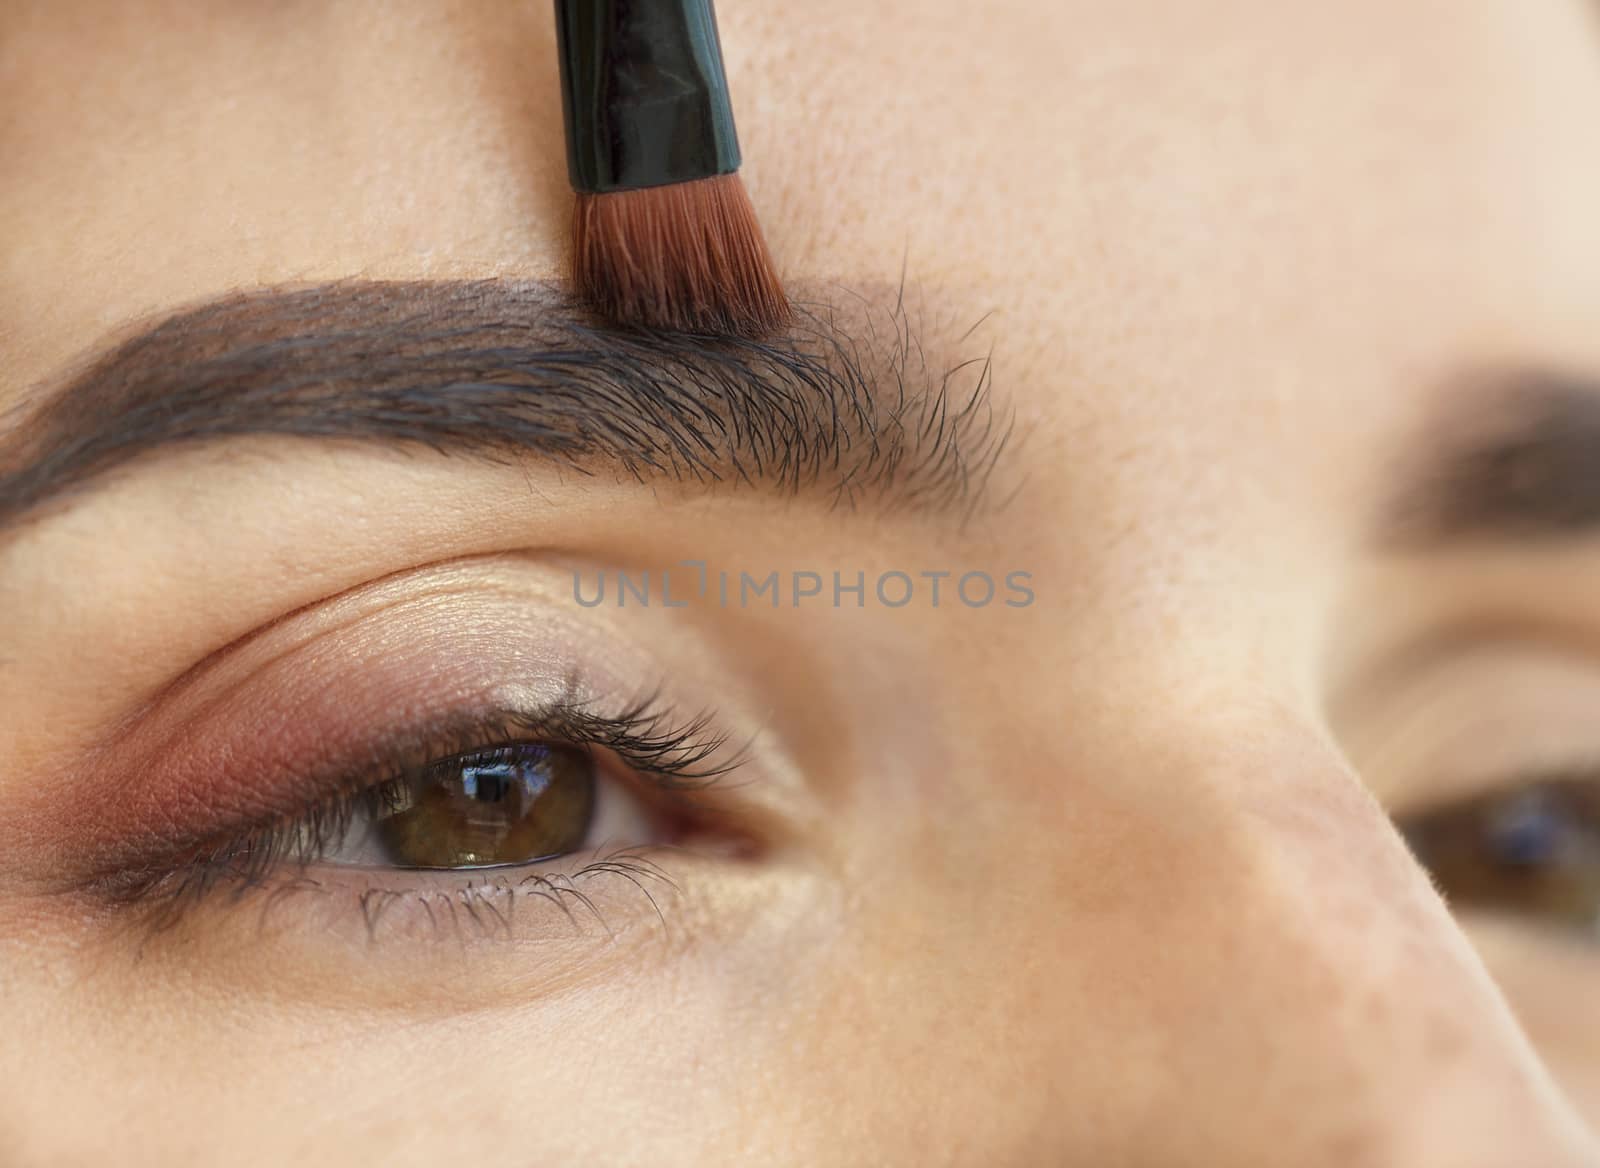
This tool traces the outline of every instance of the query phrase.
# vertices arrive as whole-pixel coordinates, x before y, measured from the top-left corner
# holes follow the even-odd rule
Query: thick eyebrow
[[[1431,451],[1418,473],[1413,473],[1390,507],[1385,528],[1388,543],[1416,547],[1467,542],[1522,542],[1561,540],[1600,535],[1600,381],[1539,371],[1518,371],[1476,378],[1451,397],[1446,415],[1430,419],[1421,447]]]
[[[195,442],[264,434],[419,446],[499,460],[535,454],[588,474],[605,467],[642,482],[662,479],[824,498],[829,504],[969,513],[980,503],[1010,425],[992,405],[988,357],[934,363],[900,289],[814,300],[800,297],[797,325],[785,336],[760,340],[615,330],[596,322],[549,282],[487,280],[439,282],[350,282],[235,294],[174,315],[108,351],[63,384],[29,396],[0,429],[0,527],[13,522],[138,456]]]

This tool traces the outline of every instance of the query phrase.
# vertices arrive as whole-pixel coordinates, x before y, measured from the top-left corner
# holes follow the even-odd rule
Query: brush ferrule
[[[578,192],[605,193],[685,182],[737,171],[740,157],[711,0],[555,0],[570,181]]]

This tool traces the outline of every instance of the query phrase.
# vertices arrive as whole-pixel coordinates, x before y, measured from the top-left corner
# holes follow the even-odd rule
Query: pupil
[[[523,744],[474,753],[429,764],[394,808],[376,818],[376,836],[388,862],[405,867],[454,868],[530,862],[572,852],[583,845],[593,819],[596,778],[588,755],[568,747]]]
[[[467,796],[482,802],[497,802],[507,797],[512,789],[511,782],[505,774],[492,772],[490,768],[478,766],[468,766],[463,768],[462,781],[463,791]]]

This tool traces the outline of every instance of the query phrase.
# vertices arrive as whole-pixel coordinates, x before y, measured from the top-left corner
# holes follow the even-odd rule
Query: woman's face
[[[718,11],[753,203],[802,311],[796,336],[758,347],[598,335],[559,296],[569,203],[548,3],[269,4],[36,0],[0,17],[0,914],[0,1159],[19,1164],[1585,1164],[1596,1154],[1579,1114],[1600,1122],[1600,378],[1600,44],[1585,0],[888,2],[724,3]]]

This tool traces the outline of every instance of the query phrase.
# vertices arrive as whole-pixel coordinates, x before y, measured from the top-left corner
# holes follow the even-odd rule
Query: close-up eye
[[[209,829],[202,840],[176,848],[170,838],[97,881],[114,903],[149,907],[153,923],[165,930],[211,902],[268,901],[278,925],[294,928],[293,908],[315,893],[328,912],[341,903],[362,917],[372,941],[383,937],[371,912],[373,897],[410,897],[435,922],[434,906],[464,896],[480,907],[489,891],[502,898],[548,892],[554,881],[578,889],[597,874],[624,875],[642,892],[675,888],[673,869],[692,853],[720,857],[749,844],[735,820],[712,809],[720,783],[734,778],[745,762],[709,713],[685,717],[654,696],[604,711],[594,702],[577,698],[569,691],[530,712],[502,713],[427,732],[399,731],[359,750],[360,764],[315,764],[295,779],[310,791],[303,803],[252,822]],[[671,864],[654,858],[664,850],[675,853]],[[647,895],[646,902],[658,916],[661,904]],[[405,914],[385,911],[387,923]]]
[[[794,1168],[1600,1168],[1600,0],[0,0],[0,1168],[528,1168],[532,1165]]]
[[[1508,791],[1495,791],[1401,818],[1400,825],[1413,849],[1448,902],[1457,910],[1499,912],[1532,924],[1566,929],[1600,943],[1600,782],[1592,777],[1563,777],[1532,782]]]

